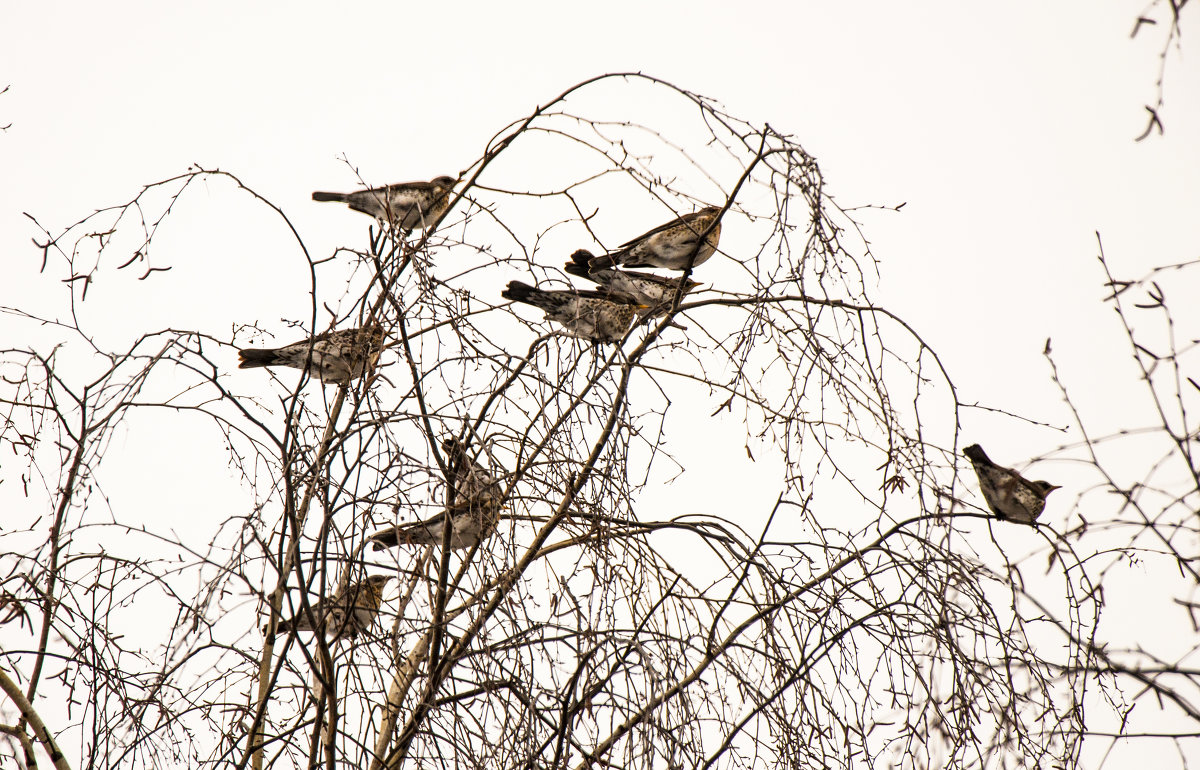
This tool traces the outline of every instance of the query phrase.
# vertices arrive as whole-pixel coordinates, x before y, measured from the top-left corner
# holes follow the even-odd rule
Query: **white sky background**
[[[896,3],[783,3],[738,11],[729,3],[479,4],[310,4],[24,3],[5,6],[0,31],[0,125],[13,124],[0,135],[0,304],[56,314],[66,296],[58,274],[42,274],[27,211],[55,233],[98,208],[129,200],[144,184],[183,172],[192,163],[232,172],[287,212],[316,257],[361,240],[368,220],[337,205],[311,203],[312,190],[356,187],[342,154],[373,184],[454,175],[479,156],[491,135],[578,81],[609,71],[641,71],[718,100],[732,115],[794,135],[817,159],[841,206],[906,204],[900,212],[859,212],[880,267],[879,302],[906,319],[943,358],[965,402],[977,401],[1059,427],[1071,424],[1040,351],[1050,336],[1058,362],[1101,425],[1121,426],[1136,374],[1101,285],[1095,230],[1120,278],[1138,278],[1154,266],[1196,259],[1200,236],[1200,46],[1191,45],[1200,17],[1184,9],[1184,50],[1168,57],[1164,136],[1134,144],[1153,99],[1164,29],[1160,26],[1128,39],[1140,2]],[[211,195],[194,189],[154,256],[174,269],[145,283],[110,273],[90,290],[124,311],[110,320],[113,335],[165,327],[198,328],[231,317],[277,325],[281,342],[291,341],[278,318],[307,318],[306,277],[297,273],[292,241],[225,186],[210,185]],[[985,411],[964,412],[964,443],[981,442],[996,460],[1014,465],[1068,443],[1066,435]],[[681,502],[686,475],[663,496],[664,515],[746,506],[742,483]],[[777,468],[766,461],[740,470],[769,503],[778,493]],[[204,490],[192,490],[178,525],[206,533]],[[33,345],[39,332],[0,315],[1,346]],[[1063,522],[1078,490],[1052,496],[1047,519]],[[611,235],[620,241],[662,221],[656,212]],[[163,451],[145,475],[169,474],[182,457]],[[1034,475],[1062,482],[1070,471],[1048,462]]]

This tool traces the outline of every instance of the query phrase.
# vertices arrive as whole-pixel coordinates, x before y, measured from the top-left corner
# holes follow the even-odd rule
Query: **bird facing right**
[[[1011,469],[995,464],[977,443],[963,449],[963,453],[971,462],[979,480],[981,491],[989,508],[1001,519],[1009,519],[1022,523],[1032,524],[1044,510],[1048,493],[1060,487],[1041,480],[1030,481]]]
[[[497,527],[503,502],[503,485],[486,467],[468,457],[466,447],[456,438],[452,437],[443,442],[448,472],[448,487],[453,491],[446,510],[426,520],[393,526],[376,533],[370,537],[375,551],[400,545],[441,545],[447,520],[451,523],[449,549],[458,549],[473,546],[491,535]]]
[[[323,617],[325,635],[336,640],[355,636],[370,627],[379,611],[384,589],[393,576],[387,575],[372,575],[361,581],[350,584],[334,596],[323,598],[311,607],[312,615],[319,623]],[[281,621],[277,627],[276,634],[284,634],[294,631],[315,631],[306,613],[300,612],[293,619]]]
[[[596,271],[620,265],[626,267],[654,267],[682,270],[702,264],[714,253],[721,235],[721,223],[717,220],[722,208],[709,206],[690,214],[681,216],[625,243],[617,250],[607,255],[591,258],[590,269]],[[700,244],[700,237],[707,231],[704,242]]]
[[[353,210],[366,214],[401,229],[425,228],[439,218],[449,206],[452,190],[458,180],[449,176],[440,176],[428,182],[413,182],[392,184],[383,187],[360,190],[348,193],[314,192],[311,199],[320,202],[344,202]]]
[[[565,264],[564,270],[569,274],[589,279],[608,291],[628,295],[647,305],[639,313],[643,319],[658,317],[666,314],[679,293],[679,279],[666,277],[644,272],[603,268],[593,271],[589,266],[595,255],[585,249],[580,249],[571,254],[571,261]],[[684,284],[683,295],[700,286],[699,282],[688,279]]]
[[[511,281],[501,294],[504,298],[538,307],[543,310],[547,318],[561,324],[568,335],[598,342],[615,342],[622,338],[631,325],[636,311],[647,307],[632,296],[617,293],[582,290],[545,290],[517,281]]]
[[[239,351],[239,368],[244,369],[261,367],[282,366],[307,370],[308,374],[328,383],[345,384],[374,368],[382,351],[383,334],[381,326],[374,325],[367,327],[329,331],[304,340],[274,349],[247,348]]]

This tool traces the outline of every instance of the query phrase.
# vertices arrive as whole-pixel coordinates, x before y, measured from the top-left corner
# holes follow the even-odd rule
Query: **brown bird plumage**
[[[684,215],[631,240],[612,253],[590,259],[590,268],[593,272],[620,265],[626,267],[657,267],[685,271],[695,251],[693,267],[702,264],[714,253],[720,239],[721,223],[713,224],[720,212],[720,207],[706,207],[696,212]],[[712,229],[700,245],[700,237],[711,225]]]
[[[1032,524],[1044,510],[1047,494],[1060,487],[1041,480],[1030,481],[1011,469],[995,464],[977,443],[963,449],[963,453],[971,462],[978,477],[982,494],[989,508],[1001,519],[1010,519],[1018,522]]]
[[[671,278],[643,272],[605,268],[592,271],[590,265],[595,255],[584,249],[580,249],[571,254],[571,262],[567,262],[564,269],[567,273],[591,280],[607,291],[627,295],[647,306],[638,313],[644,319],[662,316],[669,310],[679,292],[679,278]],[[683,294],[686,294],[701,284],[689,279],[685,282]]]
[[[454,437],[443,442],[453,493],[448,509],[428,520],[390,527],[371,536],[374,550],[379,550],[400,545],[441,545],[446,521],[451,521],[450,549],[458,549],[472,546],[491,535],[498,523],[503,500],[503,487],[487,468],[469,458],[463,445]]]
[[[619,340],[631,326],[635,313],[646,306],[634,298],[618,293],[581,290],[545,290],[517,281],[512,281],[500,295],[504,298],[538,307],[544,311],[547,318],[560,324],[568,335],[598,342],[613,342]]]
[[[320,202],[345,202],[350,208],[402,229],[423,228],[431,224],[443,214],[449,205],[452,191],[458,180],[448,176],[440,176],[428,182],[423,181],[393,184],[383,187],[360,190],[348,193],[314,192],[311,199]]]
[[[336,384],[344,384],[374,368],[382,350],[383,333],[381,327],[376,326],[338,330],[323,333],[311,338],[274,349],[244,349],[239,351],[239,368],[245,369],[258,367],[281,366],[302,369],[307,368],[309,374],[325,382]]]
[[[393,576],[373,575],[362,581],[350,584],[342,591],[331,598],[326,597],[312,606],[312,616],[320,622],[323,617],[325,636],[337,639],[353,637],[369,628],[378,614],[385,588]],[[293,631],[314,631],[306,613],[300,612],[294,619],[281,621],[277,627],[277,634],[285,634]]]

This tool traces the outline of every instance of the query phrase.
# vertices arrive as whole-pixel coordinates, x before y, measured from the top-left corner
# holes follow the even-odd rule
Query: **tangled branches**
[[[1094,581],[1080,556],[1047,533],[1059,563],[1056,647],[1048,653],[1016,570],[959,528],[990,520],[978,505],[960,502],[954,456],[959,403],[945,365],[911,328],[869,296],[878,266],[853,218],[829,196],[818,164],[792,137],[735,119],[708,100],[647,76],[607,75],[578,85],[499,133],[439,205],[375,224],[365,245],[315,259],[288,215],[227,172],[194,168],[40,241],[47,270],[64,274],[70,312],[49,318],[5,308],[47,342],[3,351],[5,447],[21,460],[20,525],[3,533],[5,651],[0,667],[55,732],[95,765],[590,767],[594,766],[960,766],[1071,765],[1085,735],[1082,698],[1107,659],[1093,640],[1100,610]],[[174,266],[155,238],[198,183],[243,193],[293,237],[256,296],[308,290],[308,316],[282,330],[239,303],[223,336],[220,323],[142,333],[118,353],[87,308],[106,301],[98,280],[140,263],[142,286],[168,281]],[[701,266],[698,250],[669,277],[703,284],[653,312],[639,312],[614,343],[577,339],[500,295],[508,280],[566,290],[565,257],[579,247],[606,254],[639,231],[713,205],[723,228],[715,255]],[[312,376],[319,358],[354,353],[302,341],[279,369],[235,371],[235,350],[291,343],[333,330],[381,328],[377,365],[357,359],[323,383]],[[158,430],[159,474],[138,470],[122,442]],[[410,522],[484,519],[468,538],[428,522],[423,541],[405,537]],[[24,713],[7,729],[25,753],[46,734]],[[612,113],[612,96],[653,98],[639,122]],[[766,489],[743,480],[748,455],[775,466]],[[373,549],[371,537],[392,527],[396,547]],[[136,494],[106,491],[134,472]],[[245,362],[279,363],[271,354],[242,354]]]

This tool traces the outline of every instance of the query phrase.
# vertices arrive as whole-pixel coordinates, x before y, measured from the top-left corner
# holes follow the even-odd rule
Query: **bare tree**
[[[1119,721],[1130,681],[1194,719],[1191,675],[1178,659],[1154,671],[1149,652],[1129,664],[1102,644],[1099,553],[1118,560],[1194,533],[1195,492],[1163,488],[1177,524],[1142,506],[1143,490],[1123,487],[1139,534],[1086,552],[1080,534],[1097,520],[1057,533],[1059,519],[1019,531],[1042,542],[1049,576],[1026,580],[1036,557],[1010,555],[997,544],[1017,526],[989,516],[956,455],[960,403],[946,365],[903,320],[871,300],[876,263],[853,215],[830,198],[820,167],[793,137],[731,117],[712,101],[645,75],[613,74],[580,83],[501,131],[459,178],[446,210],[408,229],[376,222],[364,245],[313,256],[285,212],[226,172],[194,168],[55,233],[44,227],[39,241],[47,278],[66,281],[67,309],[52,318],[4,307],[6,315],[50,341],[3,351],[5,476],[17,522],[3,530],[3,729],[11,754],[30,768],[39,742],[59,766],[403,767],[843,767],[888,764],[906,767],[1074,766],[1093,728],[1089,696],[1098,688]],[[230,331],[159,329],[114,353],[88,321],[89,286],[135,268],[148,287],[172,266],[154,246],[160,227],[200,181],[244,198],[288,229],[311,296],[311,313],[276,342],[266,321],[250,317]],[[574,248],[611,249],[631,234],[707,205],[718,206],[724,235],[711,262],[670,273],[681,282],[719,275],[658,313],[645,313],[616,344],[574,339],[499,294],[507,278],[567,286],[563,263]],[[104,479],[122,464],[119,436],[147,427],[143,416],[172,421],[184,439],[220,452],[246,495],[240,510],[214,520],[205,545],[109,504]],[[746,453],[779,462],[773,489],[746,491],[746,511],[704,511],[705,487],[688,489],[676,510],[652,510],[644,502],[682,471],[688,449],[671,437],[730,415],[744,428],[743,445],[705,447],[721,464]],[[234,350],[377,323],[386,336],[378,366],[347,382],[322,384],[299,368],[231,373]],[[483,493],[462,474],[484,474],[502,502],[499,526],[464,544],[443,527],[441,543],[373,550],[371,536],[392,526],[479,511]],[[618,195],[643,202],[646,219],[626,232],[602,216],[604,201]],[[376,618],[358,588],[367,574],[396,576]],[[188,487],[188,469],[147,484],[143,508]],[[617,102],[669,106],[688,120],[611,113]],[[1164,421],[1184,458],[1196,430]],[[732,474],[711,473],[710,490],[740,484]],[[329,608],[364,612],[351,628]],[[1174,546],[1181,570],[1195,557]]]
[[[1108,296],[1133,364],[1130,395],[1115,418],[1086,397],[1089,372],[1060,372],[1047,341],[1046,353],[1056,382],[1076,424],[1075,441],[1059,450],[1084,467],[1086,483],[1078,492],[1070,525],[1049,554],[1060,559],[1068,542],[1072,555],[1060,567],[1087,574],[1095,590],[1095,611],[1113,604],[1086,638],[1069,628],[1065,614],[1042,615],[1069,644],[1083,643],[1087,656],[1078,664],[1060,663],[1063,678],[1088,682],[1111,707],[1088,719],[1088,733],[1113,747],[1133,739],[1173,745],[1182,761],[1194,755],[1200,735],[1200,670],[1194,662],[1200,650],[1197,593],[1200,576],[1196,560],[1200,534],[1200,466],[1195,450],[1200,424],[1196,417],[1200,388],[1195,372],[1197,316],[1191,298],[1199,287],[1200,263],[1193,261],[1161,267],[1136,280],[1117,278],[1101,248],[1099,256]],[[1106,600],[1105,586],[1118,593],[1130,572],[1154,574],[1153,590],[1136,590],[1136,599]],[[1131,615],[1133,611],[1154,621],[1144,627]],[[1036,564],[1039,553],[1026,558]],[[1079,611],[1071,602],[1068,613]]]

